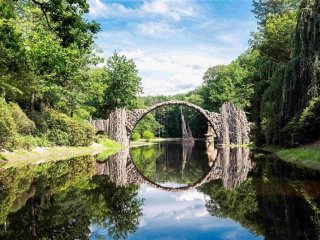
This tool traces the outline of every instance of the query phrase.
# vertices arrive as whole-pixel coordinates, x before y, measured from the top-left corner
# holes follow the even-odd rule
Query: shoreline
[[[311,169],[320,171],[320,148],[318,147],[305,146],[294,148],[285,148],[274,146],[270,146],[266,147],[261,147],[263,148],[255,147],[251,149],[266,151],[274,154],[277,156],[283,161],[299,166]]]
[[[155,139],[151,139],[148,143],[148,141],[144,139],[141,139],[137,141],[131,141],[129,147],[130,148],[145,146],[153,145],[158,143],[167,141],[170,142],[175,141],[179,141],[182,139],[180,138],[153,138]]]
[[[81,147],[58,146],[52,147],[37,147],[31,150],[16,150],[12,152],[0,152],[0,169],[6,169],[12,167],[17,167],[26,165],[31,164],[37,164],[47,162],[64,160],[77,157],[93,155],[100,154],[104,154],[105,157],[111,156],[121,150],[123,147],[122,145],[116,142],[109,139],[102,139],[96,143],[96,142],[89,146]]]
[[[0,152],[0,169],[6,169],[12,167],[23,166],[29,164],[37,164],[45,162],[64,160],[77,157],[101,154],[105,159],[121,150],[124,146],[112,140],[106,138],[102,138],[95,142],[90,146],[82,147],[69,147],[65,146],[45,147],[37,147],[31,150],[16,150],[12,152]],[[316,170],[320,170],[320,147],[309,145],[296,148],[284,148],[276,146],[257,147],[252,143],[248,145],[228,145],[230,147],[248,147],[253,150],[257,150],[264,151],[275,154],[277,156],[283,161],[300,166]],[[149,141],[142,139],[138,141],[132,141],[128,147],[131,148],[155,145],[156,144],[167,141],[180,141],[182,138],[156,138]],[[219,147],[225,147],[226,145],[222,145]]]

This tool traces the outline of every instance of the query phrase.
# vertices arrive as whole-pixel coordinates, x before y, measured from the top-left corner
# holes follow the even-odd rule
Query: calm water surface
[[[158,239],[314,239],[320,239],[320,172],[297,167],[280,161],[273,155],[250,151],[246,148],[228,148],[218,149],[199,141],[193,143],[169,142],[124,150],[106,159],[101,155],[93,157],[89,156],[42,164],[0,170],[0,239]]]

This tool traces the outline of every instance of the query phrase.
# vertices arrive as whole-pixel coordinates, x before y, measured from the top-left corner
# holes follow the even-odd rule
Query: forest
[[[203,85],[188,93],[171,96],[141,96],[143,89],[137,66],[134,61],[116,52],[107,59],[103,58],[101,50],[93,43],[100,29],[99,23],[86,19],[90,4],[83,0],[42,1],[34,0],[0,0],[0,147],[6,149],[31,148],[37,146],[86,146],[91,144],[95,137],[93,130],[87,123],[89,118],[107,118],[108,114],[116,108],[144,108],[158,102],[173,99],[188,101],[211,111],[218,111],[223,103],[228,101],[245,110],[249,119],[253,123],[252,140],[258,145],[279,145],[291,147],[311,143],[320,139],[320,0],[254,0],[252,10],[257,19],[258,29],[249,36],[249,48],[228,65],[216,65],[209,68],[203,75]],[[150,114],[138,125],[135,134],[138,139],[149,132],[151,136],[174,137],[178,135],[177,130],[167,126],[165,132],[160,112]],[[191,111],[183,110],[190,119],[190,126],[195,129],[196,124],[204,125]],[[165,110],[168,117],[174,117],[178,109],[170,108]]]

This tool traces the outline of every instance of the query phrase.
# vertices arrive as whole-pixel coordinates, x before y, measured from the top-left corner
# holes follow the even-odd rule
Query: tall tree
[[[128,60],[126,57],[115,52],[111,57],[107,60],[105,70],[107,74],[105,81],[107,85],[104,94],[104,109],[106,112],[112,110],[116,108],[123,108],[125,107],[130,108],[134,106],[136,102],[137,98],[137,94],[142,93],[141,79],[138,75],[138,71],[136,65],[132,59]]]

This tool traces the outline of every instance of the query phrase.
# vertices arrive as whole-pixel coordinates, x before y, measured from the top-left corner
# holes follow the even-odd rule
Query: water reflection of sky
[[[140,226],[134,234],[129,236],[129,239],[238,239],[263,239],[255,236],[239,224],[227,218],[219,218],[211,216],[207,211],[205,205],[206,196],[195,189],[176,193],[167,192],[153,188],[144,184],[139,190],[139,197],[145,199],[143,206],[143,215],[140,220]],[[96,226],[91,226],[92,234],[91,240],[95,240],[97,235],[108,237],[107,229],[103,229]]]

